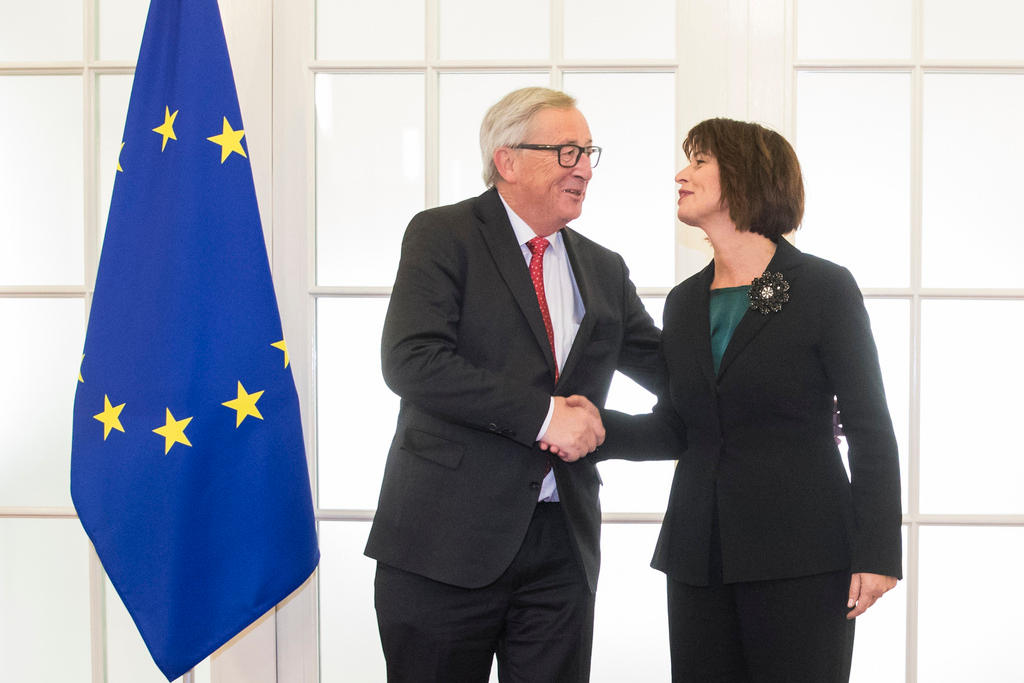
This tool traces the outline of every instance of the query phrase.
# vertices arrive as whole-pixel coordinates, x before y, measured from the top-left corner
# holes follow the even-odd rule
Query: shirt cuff
[[[543,436],[546,432],[552,419],[554,410],[554,397],[551,397],[548,410],[547,415],[539,431],[535,441],[541,441]]]

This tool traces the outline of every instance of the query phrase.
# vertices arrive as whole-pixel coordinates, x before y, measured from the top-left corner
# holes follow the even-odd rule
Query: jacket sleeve
[[[675,460],[680,458],[687,446],[685,426],[670,407],[663,411],[664,402],[660,402],[653,413],[637,415],[632,415],[608,409],[600,411],[606,431],[606,440],[594,453],[592,457],[598,461],[617,459],[636,461],[659,460]]]
[[[666,367],[660,353],[661,332],[645,308],[630,278],[628,269],[623,260],[618,258],[622,273],[624,337],[616,368],[620,371],[657,396],[661,396],[667,389],[668,384]]]
[[[878,356],[863,298],[851,274],[844,268],[839,268],[827,283],[828,292],[821,318],[821,352],[825,370],[837,397],[841,420],[848,444],[854,518],[854,535],[852,541],[852,572],[868,572],[902,578],[900,474],[897,446],[885,396]]]
[[[532,446],[549,409],[550,395],[542,390],[486,368],[475,365],[459,354],[459,328],[466,276],[466,249],[436,214],[421,213],[412,220],[405,234],[398,271],[383,329],[381,350],[383,376],[390,389],[422,410],[448,421],[511,438],[527,446]]]
[[[619,369],[658,397],[658,402],[651,414],[633,415],[606,409],[601,411],[606,431],[606,440],[592,456],[597,460],[621,459],[638,461],[649,460],[675,460],[686,448],[686,427],[674,410],[668,396],[669,381],[667,368],[661,349],[661,334],[643,305],[629,276],[628,270],[623,262],[625,337],[619,361]]]

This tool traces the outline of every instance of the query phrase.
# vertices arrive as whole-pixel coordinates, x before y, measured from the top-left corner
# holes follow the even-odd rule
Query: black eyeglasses
[[[572,168],[577,165],[582,154],[587,154],[592,168],[597,166],[601,155],[602,148],[598,146],[581,146],[573,144],[552,145],[548,144],[528,144],[524,143],[510,146],[514,149],[545,150],[556,150],[559,165],[565,168]]]

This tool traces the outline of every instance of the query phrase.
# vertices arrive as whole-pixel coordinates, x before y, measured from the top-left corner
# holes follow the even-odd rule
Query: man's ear
[[[514,183],[518,169],[518,157],[513,150],[507,147],[498,147],[493,154],[493,161],[498,172],[505,182]]]

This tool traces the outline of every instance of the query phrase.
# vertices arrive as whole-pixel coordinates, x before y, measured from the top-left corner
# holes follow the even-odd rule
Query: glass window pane
[[[674,58],[676,54],[675,36],[676,20],[676,3],[672,0],[648,0],[638,3],[627,3],[616,0],[565,0],[565,57],[569,59],[599,59],[604,60],[630,58]]]
[[[3,679],[10,681],[58,681],[70,683],[91,683],[88,540],[76,519],[0,519],[0,612],[0,661],[3,667]]]
[[[630,268],[632,281],[639,287],[672,286],[675,282],[675,218],[674,199],[675,153],[681,141],[675,139],[675,75],[670,73],[577,73],[564,74],[565,91],[577,98],[579,108],[586,117],[596,145],[604,147],[600,162],[589,185],[583,214],[572,226],[586,236],[621,254]]]
[[[594,635],[591,682],[596,683],[620,683],[624,681],[668,681],[670,677],[665,574],[648,566],[661,526],[657,524],[604,524],[602,530],[602,562],[599,589],[596,595]]]
[[[440,24],[440,58],[446,60],[513,59],[547,59],[550,51],[550,10],[548,0],[519,0],[513,7],[491,0],[438,0]]]
[[[1024,359],[1020,352],[1020,341],[1024,336],[1024,301],[924,300],[921,312],[921,369],[920,508],[922,513],[1000,514],[1024,514],[1024,500],[1019,489],[1024,477],[1024,448],[1014,432],[1020,421],[1020,388],[1017,379],[1024,376]]]
[[[315,83],[317,130],[317,282],[322,285],[390,286],[394,280],[403,232],[413,215],[424,208],[425,103],[424,76],[419,74],[318,74]]]
[[[925,58],[993,59],[1021,60],[1021,28],[1024,24],[1024,4],[1005,0],[974,0],[968,7],[958,0],[923,0],[923,37]]]
[[[102,60],[136,61],[139,52],[149,4],[138,0],[97,0],[97,29],[98,57]]]
[[[424,60],[425,3],[420,0],[378,0],[374,2],[359,0],[317,0],[316,7],[317,39],[317,59],[330,59],[368,61],[377,60]]]
[[[384,683],[387,675],[379,638],[373,602],[373,585],[376,563],[362,554],[371,524],[364,522],[323,522],[318,525],[321,556],[319,568],[320,634],[320,682],[325,683],[341,683],[352,681],[371,683]]]
[[[912,19],[912,0],[798,0],[796,4],[797,26],[797,51],[799,59],[820,58],[837,59],[906,58],[911,57]]]
[[[83,279],[83,196],[82,81],[80,76],[6,76],[0,80],[0,158],[0,244],[0,285],[62,285],[81,284]]]
[[[607,460],[599,463],[598,468],[604,483],[600,492],[603,513],[649,513],[664,514],[666,509],[676,464],[676,460],[666,461],[634,462],[622,460]],[[617,373],[613,384],[629,380]]]
[[[3,446],[0,450],[0,506],[70,506],[70,473],[71,419],[84,335],[84,305],[80,299],[32,299],[10,298],[0,300],[0,318],[8,332],[0,336],[0,358],[7,359],[0,380],[0,432],[3,436]]]
[[[803,225],[796,235],[797,245],[803,250],[844,265],[852,271],[862,287],[909,287],[910,254],[910,74],[803,72],[798,74],[797,129],[796,144],[805,182],[806,204]]]
[[[0,52],[0,61],[82,61],[82,12],[84,4],[79,0],[35,0],[29,3],[18,0],[0,0]],[[0,101],[8,102],[7,97],[0,97]]]
[[[515,72],[511,73],[443,73],[439,79],[439,198],[442,205],[454,203],[481,193],[485,188],[482,178],[483,169],[479,139],[480,125],[487,110],[509,92],[527,86],[550,86],[548,73]]]
[[[854,651],[850,683],[906,683],[906,637],[907,581],[902,580],[856,620]],[[903,568],[907,571],[906,551],[907,547],[906,527],[903,531]]]
[[[374,509],[376,505],[385,462],[397,419],[399,399],[386,386],[381,375],[380,358],[381,331],[388,303],[388,299],[320,298],[317,303],[317,435],[319,508]]]
[[[120,162],[121,144],[133,79],[133,75],[117,74],[97,76],[98,146],[96,174],[99,194],[96,204],[98,208],[97,223],[100,242],[102,244],[114,182]]]
[[[925,287],[1024,287],[1024,277],[1019,256],[1024,250],[1024,221],[1019,206],[1021,178],[1018,161],[1024,156],[1024,129],[1020,124],[1020,112],[1024,111],[1024,75],[1020,74],[926,74],[924,78],[923,144],[922,280]]]
[[[606,403],[606,407],[626,413],[637,414],[650,412],[656,402],[656,397],[624,374],[616,372],[614,376]],[[663,311],[666,297],[642,297],[642,303],[656,325],[661,329],[663,322]]]
[[[106,641],[106,659],[107,675],[104,683],[167,683],[167,679],[156,666],[135,624],[117,593],[108,579],[104,582]],[[209,658],[200,663],[195,669],[194,683],[211,683]],[[185,677],[180,677],[173,683],[183,683]]]
[[[643,462],[639,463],[620,460],[607,460],[598,465],[604,483],[600,493],[603,512],[643,512],[664,513],[675,466],[675,461]],[[617,371],[613,377],[606,407],[630,414],[641,414],[651,412],[657,398],[631,379]],[[662,326],[662,316],[665,298],[661,297],[643,298],[644,304],[658,326]]]
[[[918,681],[930,683],[960,683],[966,681],[1015,681],[1021,678],[1020,655],[1021,633],[1019,616],[1008,602],[1008,597],[1024,575],[1024,528],[924,527],[920,530],[920,581],[919,604]]]

